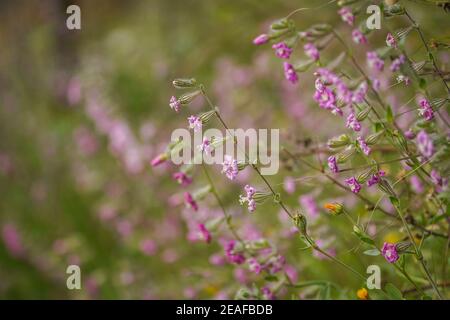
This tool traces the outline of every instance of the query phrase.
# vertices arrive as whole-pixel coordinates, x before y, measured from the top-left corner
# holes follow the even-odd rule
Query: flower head
[[[367,186],[370,187],[380,182],[381,178],[381,177],[385,176],[385,172],[381,170],[371,176],[368,180],[367,182]]]
[[[352,192],[356,194],[357,193],[359,193],[361,189],[361,186],[355,177],[352,177],[345,180],[345,181],[349,186]]]
[[[203,137],[203,139],[202,144],[197,146],[198,149],[202,152],[204,152],[210,154],[212,150],[211,143],[211,142],[207,137]]]
[[[273,45],[272,47],[275,51],[275,53],[279,58],[288,59],[289,59],[290,56],[293,50],[283,42],[279,42],[279,43]]]
[[[198,228],[200,237],[207,243],[210,243],[212,238],[210,233],[207,229],[204,224],[198,224]]]
[[[313,43],[308,43],[304,45],[305,54],[310,58],[315,61],[318,61],[320,56],[319,50],[317,48]]]
[[[343,211],[343,205],[340,203],[326,203],[324,206],[324,208],[328,210],[331,214],[336,215],[338,215],[342,213]]]
[[[266,34],[262,34],[258,36],[253,40],[253,44],[257,45],[261,45],[267,43],[269,39],[269,36]]]
[[[359,29],[356,29],[352,31],[352,38],[355,43],[360,44],[365,44],[367,43],[367,39],[364,35]]]
[[[260,274],[263,269],[263,267],[258,261],[256,258],[253,257],[249,259],[248,258],[247,262],[249,266],[249,270],[255,273],[256,274]]]
[[[184,198],[186,206],[191,208],[195,211],[198,211],[198,205],[196,201],[195,201],[193,197],[189,192],[185,192],[184,194]]]
[[[200,118],[199,117],[195,115],[191,115],[189,118],[188,116],[189,128],[194,130],[194,132],[201,130],[202,126],[202,122]]]
[[[419,115],[423,117],[425,120],[429,121],[433,119],[434,117],[434,113],[432,108],[427,99],[424,98],[420,100],[419,104],[420,106],[418,110],[419,110]]]
[[[245,262],[245,257],[240,253],[235,252],[236,242],[233,240],[229,240],[225,245],[225,254],[227,258],[230,263],[241,264]]]
[[[151,161],[151,166],[155,167],[167,161],[168,159],[168,158],[167,154],[163,153],[158,155],[154,158]]]
[[[431,157],[434,153],[434,147],[432,139],[429,136],[424,130],[422,130],[417,134],[416,141],[418,150],[423,156],[423,157],[427,159]]]
[[[283,65],[284,69],[285,78],[293,84],[296,84],[298,81],[298,76],[293,66],[290,64],[286,62],[285,61]]]
[[[390,66],[390,70],[393,72],[399,71],[400,70],[400,66],[406,62],[406,57],[404,55],[400,55],[398,58],[394,59]]]
[[[367,60],[369,67],[378,71],[382,71],[384,68],[384,62],[378,55],[375,51],[369,51],[371,52],[367,52]]]
[[[177,112],[178,112],[181,106],[181,102],[174,96],[173,95],[170,99],[169,104],[170,108],[176,111]]]
[[[393,243],[384,242],[382,249],[382,252],[381,252],[384,258],[390,263],[395,263],[399,258],[398,251],[397,253],[396,245]]]
[[[253,194],[254,195],[256,191],[255,188],[254,188],[249,185],[247,185],[244,187],[246,194],[245,196],[241,195],[239,201],[241,205],[247,203],[249,212],[251,212],[255,211],[256,207],[256,202],[253,198]]]
[[[352,111],[347,118],[346,125],[347,128],[350,128],[356,132],[360,131],[361,129],[361,125],[359,121],[357,120],[355,115],[353,111]]]
[[[174,179],[180,184],[183,186],[184,186],[188,185],[192,183],[192,178],[191,178],[185,174],[186,173],[180,171],[173,174],[173,179]]]
[[[389,32],[387,35],[386,39],[386,43],[388,47],[392,47],[396,48],[397,46],[397,42],[394,36]]]
[[[358,136],[357,139],[359,146],[365,155],[369,155],[371,151],[371,148],[370,148],[362,137]]]
[[[328,157],[328,166],[330,170],[334,173],[338,173],[339,171],[339,170],[336,158],[335,156],[332,156]]]
[[[358,298],[358,299],[363,300],[367,300],[368,298],[368,290],[365,288],[360,288],[359,291],[358,289],[356,294]]]
[[[353,14],[352,13],[351,8],[347,7],[342,7],[338,12],[339,16],[340,15],[342,20],[351,26],[353,26],[355,18]]]
[[[238,169],[238,165],[237,160],[233,159],[230,155],[225,155],[224,158],[223,167],[221,172],[226,174],[224,175],[226,175],[228,179],[233,180],[235,179],[239,171]]]

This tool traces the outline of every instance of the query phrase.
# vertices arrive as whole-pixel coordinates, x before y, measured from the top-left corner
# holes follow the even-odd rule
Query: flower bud
[[[378,132],[377,132],[368,136],[366,139],[366,144],[369,145],[373,145],[377,143],[380,138],[384,135],[384,131],[380,131]]]
[[[184,105],[186,105],[192,102],[197,96],[201,94],[201,90],[195,90],[195,91],[188,93],[184,94],[180,97],[179,98],[180,103]]]
[[[272,23],[270,27],[271,27],[272,30],[281,30],[285,29],[289,27],[289,22],[286,18],[282,18]]]
[[[344,209],[342,204],[340,203],[326,203],[324,206],[324,208],[328,210],[331,214],[336,216],[341,214],[342,213]]]
[[[175,88],[179,89],[183,89],[196,87],[197,84],[195,79],[193,78],[189,79],[174,79],[172,83]]]
[[[306,235],[307,233],[307,221],[304,215],[300,214],[296,214],[293,219],[295,225],[301,233],[301,235]]]
[[[368,106],[367,108],[359,112],[358,113],[356,117],[356,118],[358,121],[362,121],[367,117],[371,110],[370,106],[369,108]]]
[[[345,163],[355,152],[355,148],[354,148],[350,146],[348,148],[341,152],[336,155],[336,159],[338,163]]]
[[[204,112],[199,115],[200,121],[201,119],[202,124],[206,124],[215,114],[216,112],[215,110],[211,110],[211,111]]]
[[[400,254],[406,252],[411,246],[412,245],[410,241],[402,241],[397,243],[396,243],[395,247],[398,253]]]
[[[350,139],[348,135],[344,134],[343,134],[338,137],[335,137],[329,140],[328,140],[327,144],[329,148],[339,148],[347,145],[350,143]]]
[[[369,178],[370,177],[374,174],[375,170],[372,168],[369,169],[357,176],[357,181],[362,184],[366,182]]]
[[[396,2],[397,1],[389,0],[385,0],[385,1],[393,3],[387,7],[384,12],[387,17],[398,15],[403,15],[405,12],[404,7],[399,4],[395,4]]]

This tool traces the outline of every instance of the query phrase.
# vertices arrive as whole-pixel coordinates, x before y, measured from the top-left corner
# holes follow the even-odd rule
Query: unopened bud
[[[180,103],[184,105],[186,105],[192,102],[197,96],[201,94],[201,91],[199,90],[195,90],[195,91],[188,93],[184,94],[180,97],[179,98]]]
[[[403,253],[408,250],[411,246],[412,245],[410,241],[403,241],[396,243],[395,247],[397,251],[399,254]]]
[[[301,233],[301,235],[305,236],[307,233],[307,221],[304,215],[300,214],[296,214],[293,219],[295,225]]]
[[[369,108],[368,106],[367,108],[359,112],[358,113],[356,117],[358,121],[363,121],[367,117],[371,110],[370,106]]]
[[[350,147],[341,152],[336,155],[336,159],[338,163],[345,163],[355,152],[355,148],[354,148],[350,146]]]
[[[179,89],[183,89],[196,87],[197,84],[195,79],[193,78],[189,79],[174,79],[172,83],[175,88]]]
[[[348,135],[344,134],[343,134],[338,137],[335,137],[329,140],[328,141],[327,143],[328,147],[333,148],[338,148],[343,147],[349,144],[350,143],[350,139]]]
[[[377,132],[368,136],[366,139],[366,144],[369,145],[373,145],[377,143],[380,138],[384,135],[384,131],[380,131],[378,132]]]
[[[369,169],[357,176],[357,181],[362,184],[363,183],[365,183],[373,174],[375,172],[373,168],[371,168]]]
[[[324,206],[324,208],[328,210],[332,215],[336,215],[336,216],[341,214],[342,213],[344,209],[342,204],[340,203],[326,203]]]

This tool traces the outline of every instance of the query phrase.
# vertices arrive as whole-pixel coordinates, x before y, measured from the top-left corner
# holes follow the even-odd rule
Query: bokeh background
[[[280,62],[269,47],[262,48],[252,45],[252,39],[266,29],[270,22],[302,6],[318,5],[320,1],[227,0],[73,1],[4,1],[0,2],[0,232],[0,298],[86,299],[233,298],[239,287],[264,282],[262,278],[249,274],[246,269],[218,263],[224,252],[217,238],[210,244],[189,240],[189,222],[193,214],[178,201],[184,190],[171,177],[175,167],[168,165],[152,168],[149,161],[165,149],[173,129],[187,126],[187,116],[207,108],[200,99],[178,115],[169,109],[168,100],[175,92],[170,81],[178,77],[194,77],[204,84],[226,119],[237,128],[282,128],[282,138],[296,145],[325,140],[342,130],[342,126],[312,102],[313,79],[311,75],[302,76],[297,87],[284,81]],[[271,203],[264,204],[252,217],[236,201],[244,183],[258,179],[244,170],[237,182],[231,183],[220,174],[220,166],[209,168],[228,209],[235,217],[239,232],[246,237],[266,237],[273,240],[286,257],[293,277],[304,280],[327,279],[343,288],[332,293],[334,298],[348,298],[359,285],[357,281],[331,264],[299,249],[304,245],[297,239],[284,235],[290,224],[279,217],[278,209]],[[286,195],[286,201],[291,207],[317,200],[317,214],[322,215],[321,203],[330,198],[344,196],[331,186],[308,177],[291,193]],[[317,227],[325,245],[339,240],[334,249],[349,263],[364,271],[366,262],[346,252],[351,248],[352,235],[340,222],[323,220],[325,226]],[[449,17],[442,9],[407,2],[430,38],[448,39],[450,30]],[[298,26],[305,28],[314,23],[325,22],[343,27],[334,4],[317,11],[295,17]],[[66,269],[69,264],[80,265],[82,272],[82,291],[66,289]],[[82,29],[71,31],[66,28],[66,7],[77,3],[81,8]],[[208,197],[200,205],[196,219],[221,214],[214,198]],[[305,176],[300,172],[293,173],[288,166],[270,180],[281,190],[285,176]],[[395,237],[395,232],[385,228],[378,238]],[[371,41],[383,43],[385,33],[371,35]],[[346,199],[362,212],[365,207],[352,198]],[[200,172],[194,175],[198,187],[205,181]],[[419,48],[418,39],[412,39],[410,49]],[[439,52],[439,59],[450,59],[446,52]]]

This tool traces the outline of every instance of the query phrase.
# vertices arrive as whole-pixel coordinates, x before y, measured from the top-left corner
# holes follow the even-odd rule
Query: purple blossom
[[[342,20],[351,26],[353,26],[355,18],[352,12],[350,7],[342,7],[338,12],[338,13],[341,17]]]
[[[367,82],[363,81],[353,93],[352,100],[355,103],[363,103],[366,96],[368,91],[368,86]]]
[[[189,118],[188,116],[189,128],[194,130],[194,132],[198,132],[202,127],[202,123],[201,119],[198,116],[192,115]]]
[[[307,194],[300,197],[300,203],[309,217],[309,218],[314,219],[318,217],[320,212],[313,196]]]
[[[373,89],[378,92],[380,90],[381,86],[381,82],[380,80],[376,78],[372,78],[371,80],[372,86]]]
[[[268,261],[265,266],[269,272],[269,273],[274,274],[282,270],[283,270],[284,266],[286,262],[285,257],[281,255],[277,255],[272,257],[268,260]]]
[[[298,81],[298,76],[293,66],[290,64],[286,62],[284,62],[283,67],[284,65],[284,70],[285,78],[293,84],[296,84]]]
[[[367,52],[367,60],[369,67],[378,71],[382,71],[384,68],[384,62],[378,55],[375,51],[369,51],[371,52]]]
[[[23,246],[21,237],[18,231],[14,225],[12,224],[5,224],[2,228],[2,238],[5,246],[7,250],[11,255],[15,257],[19,257],[23,255],[25,252],[25,250]]]
[[[151,160],[151,166],[155,167],[167,161],[168,158],[166,154],[160,154]]]
[[[423,98],[422,98],[419,103],[420,106],[418,110],[419,110],[419,115],[423,117],[425,120],[429,121],[433,119],[434,117],[433,109],[432,108],[427,99]]]
[[[338,174],[339,170],[336,158],[335,156],[332,156],[328,157],[328,166],[331,171]]]
[[[283,187],[284,185],[284,190],[289,194],[291,194],[295,192],[296,185],[295,182],[294,178],[293,178],[289,176],[284,179]]]
[[[210,154],[212,150],[211,143],[211,141],[206,137],[204,137],[201,145],[198,145],[197,148],[202,152],[206,152],[204,153]]]
[[[279,43],[273,45],[272,47],[275,51],[275,53],[279,58],[288,59],[289,59],[290,56],[293,50],[289,47],[283,42],[279,42]]]
[[[176,111],[177,112],[178,112],[181,106],[181,102],[174,96],[173,95],[170,99],[169,104],[170,108]]]
[[[262,288],[261,291],[262,294],[266,300],[275,300],[275,296],[273,292],[266,286]]]
[[[246,192],[246,195],[244,196],[240,195],[239,203],[242,205],[246,203],[248,204],[248,211],[251,212],[255,211],[256,207],[256,203],[254,199],[253,198],[254,193],[255,195],[256,190],[252,187],[248,185],[247,184],[244,188]]]
[[[240,253],[235,253],[234,250],[236,243],[234,240],[229,240],[225,245],[225,253],[227,258],[230,263],[239,264],[243,264],[245,261],[245,257]]]
[[[408,130],[404,133],[404,134],[407,139],[411,140],[415,138],[416,136],[416,134],[410,129]]]
[[[420,179],[417,175],[412,175],[410,179],[411,188],[416,194],[420,194],[424,192],[424,188],[422,183]]]
[[[418,150],[423,156],[423,157],[427,159],[431,157],[434,153],[434,147],[432,139],[429,136],[424,130],[422,130],[417,134],[416,141]]]
[[[252,257],[247,260],[248,266],[249,264],[249,269],[250,271],[255,273],[256,274],[260,274],[263,269],[262,265],[259,263],[257,259]]]
[[[394,36],[389,32],[387,35],[386,39],[386,43],[388,47],[392,47],[397,48],[397,42]]]
[[[352,111],[347,118],[346,127],[349,128],[350,128],[356,132],[360,131],[361,129],[361,125],[359,121],[357,120],[355,115],[353,111]]]
[[[319,50],[317,48],[313,43],[308,43],[304,45],[305,54],[310,58],[315,61],[318,61],[320,56]]]
[[[352,31],[352,38],[355,43],[360,44],[365,44],[367,43],[367,39],[364,35],[359,29],[356,29]]]
[[[185,173],[180,171],[173,174],[173,179],[174,179],[180,184],[183,186],[184,186],[188,185],[192,183],[192,178],[188,177]]]
[[[342,111],[336,104],[336,97],[333,91],[329,88],[324,85],[321,79],[317,79],[316,82],[316,90],[313,97],[316,102],[318,102],[318,103],[320,107],[331,111],[333,114],[342,116]]]
[[[185,192],[184,194],[184,198],[186,206],[191,208],[195,211],[198,211],[198,205],[196,201],[195,201],[193,197],[189,192]]]
[[[448,184],[448,180],[447,178],[443,178],[438,172],[437,170],[433,169],[430,174],[431,178],[431,180],[436,187],[436,192],[440,193],[441,192],[446,188]]]
[[[382,250],[382,254],[385,259],[390,263],[395,263],[399,258],[398,251],[397,253],[396,245],[392,243],[385,242],[383,245]]]
[[[234,180],[238,174],[238,165],[237,160],[233,159],[230,155],[225,155],[224,158],[223,167],[221,172],[225,174],[229,180]]]
[[[349,186],[352,192],[356,194],[357,193],[359,193],[361,189],[361,186],[355,177],[352,177],[345,180],[345,181]]]
[[[262,34],[258,36],[253,40],[253,44],[257,45],[261,45],[267,43],[269,39],[268,35],[266,34]]]
[[[400,70],[400,66],[406,62],[406,59],[404,55],[400,55],[399,57],[393,60],[390,66],[390,70],[393,72],[399,71]]]
[[[207,243],[210,243],[212,238],[210,233],[207,229],[204,224],[198,224],[198,228],[200,237]]]
[[[385,172],[381,170],[380,171],[372,175],[370,179],[367,182],[367,186],[370,187],[380,182],[381,181],[381,177],[385,176]]]
[[[371,148],[367,145],[365,141],[362,137],[358,136],[357,139],[359,146],[365,155],[369,155],[371,151]]]

